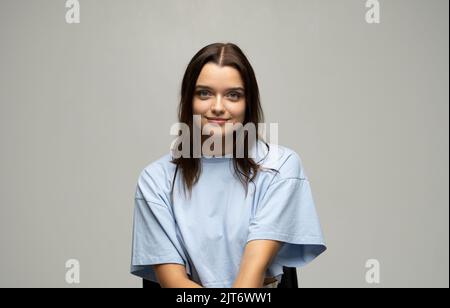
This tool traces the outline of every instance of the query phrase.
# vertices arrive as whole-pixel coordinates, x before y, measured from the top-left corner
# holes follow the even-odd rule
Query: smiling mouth
[[[220,124],[225,123],[229,120],[231,119],[214,118],[209,118],[207,117],[208,122],[214,123],[218,123]]]

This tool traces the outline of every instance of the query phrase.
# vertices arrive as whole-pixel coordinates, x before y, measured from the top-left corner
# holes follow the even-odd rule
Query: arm
[[[154,270],[156,274],[158,280],[162,288],[202,288],[202,286],[194,282],[187,277],[185,266],[180,264],[172,264],[166,263],[168,264],[161,264],[153,265]]]
[[[238,275],[233,285],[233,288],[262,288],[264,281],[264,276],[267,268],[277,253],[281,246],[281,242],[273,240],[253,240],[248,242],[245,248]]]

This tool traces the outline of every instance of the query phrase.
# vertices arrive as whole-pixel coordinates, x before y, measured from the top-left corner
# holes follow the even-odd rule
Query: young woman
[[[233,136],[233,143],[222,142],[223,147],[211,148],[195,157],[195,143],[191,133],[189,141],[188,157],[174,155],[174,149],[156,161],[146,166],[139,176],[135,196],[131,273],[140,277],[157,282],[163,287],[276,287],[283,273],[283,266],[300,267],[310,262],[326,249],[310,188],[310,184],[298,154],[289,148],[267,143],[258,134],[253,142],[246,134],[242,156],[236,155],[238,146],[236,130],[228,128],[234,124],[252,124],[256,127],[263,119],[258,87],[253,69],[241,49],[234,44],[215,43],[202,48],[190,61],[183,78],[179,111],[179,121],[186,124],[191,130],[212,125],[214,134],[225,140],[225,136]],[[206,142],[205,136],[201,135],[201,143]],[[180,142],[176,150],[184,148]],[[195,123],[194,115],[201,120]]]

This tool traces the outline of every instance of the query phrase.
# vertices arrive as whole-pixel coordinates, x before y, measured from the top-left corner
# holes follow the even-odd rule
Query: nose
[[[212,112],[216,115],[220,115],[224,113],[225,112],[224,107],[221,96],[219,95],[218,95],[212,104],[211,108]]]

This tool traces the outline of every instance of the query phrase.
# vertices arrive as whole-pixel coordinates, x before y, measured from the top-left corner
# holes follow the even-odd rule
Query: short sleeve
[[[153,281],[157,281],[152,265],[167,263],[186,264],[182,248],[177,236],[175,220],[169,208],[162,200],[158,203],[155,202],[158,198],[156,194],[150,202],[147,197],[152,193],[148,188],[150,182],[140,178],[135,197],[135,202],[133,222],[132,249],[132,259],[130,272],[135,275]],[[147,185],[141,185],[144,181]],[[147,190],[142,193],[142,189]]]
[[[311,191],[310,183],[302,168],[300,159],[297,155],[293,155],[285,167],[289,167],[288,177],[283,177],[283,169],[281,173],[281,177],[277,177],[269,186],[266,192],[260,201],[256,211],[250,222],[248,238],[247,241],[258,239],[269,239],[281,241],[283,244],[273,262],[276,264],[289,267],[300,267],[305,265],[314,259],[327,249],[326,247]],[[295,170],[293,174],[291,170]]]

